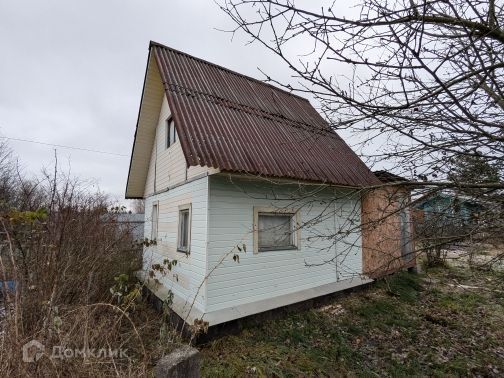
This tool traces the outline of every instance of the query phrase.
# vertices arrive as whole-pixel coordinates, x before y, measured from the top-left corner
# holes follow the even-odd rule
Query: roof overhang
[[[131,156],[125,196],[126,199],[140,199],[144,197],[145,185],[156,132],[156,126],[158,122],[159,116],[164,95],[164,89],[157,64],[150,48],[149,52],[142,93],[135,133]]]

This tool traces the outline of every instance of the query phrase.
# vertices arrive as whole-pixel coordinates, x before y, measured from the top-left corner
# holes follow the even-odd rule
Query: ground
[[[280,319],[267,321],[259,326],[250,326],[237,335],[223,337],[204,346],[201,350],[203,357],[203,376],[413,376],[504,376],[504,272],[475,271],[463,266],[453,264],[448,268],[436,268],[420,274],[401,273],[381,281],[367,289],[338,298],[320,307],[290,314]]]

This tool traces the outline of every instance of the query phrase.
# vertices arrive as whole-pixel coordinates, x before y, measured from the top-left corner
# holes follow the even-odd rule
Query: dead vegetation
[[[163,318],[147,305],[139,301],[141,288],[133,274],[141,265],[141,247],[134,243],[130,229],[126,224],[117,225],[116,216],[123,208],[113,207],[103,195],[91,191],[89,186],[55,171],[47,174],[40,180],[27,180],[17,173],[17,166],[9,164],[8,155],[0,167],[0,282],[0,376],[138,376],[147,374],[163,352],[169,350],[175,338],[166,332],[161,334]],[[30,342],[31,347],[24,351],[23,346]]]
[[[502,329],[504,318],[504,273],[500,271],[472,272],[467,266],[432,269],[420,275],[401,273],[380,282],[366,291],[354,293],[319,308],[291,314],[283,319],[269,321],[259,326],[246,328],[240,335],[225,337],[203,347],[204,363],[203,372],[205,376],[442,376],[502,376],[504,369],[504,333]]]

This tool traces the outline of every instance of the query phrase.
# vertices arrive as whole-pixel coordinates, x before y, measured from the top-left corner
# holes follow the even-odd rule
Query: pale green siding
[[[208,279],[207,288],[207,311],[214,311],[224,308],[266,299],[359,276],[362,272],[362,259],[360,239],[360,198],[348,198],[348,192],[338,189],[326,189],[318,192],[314,186],[306,186],[304,193],[298,191],[299,185],[271,185],[265,180],[249,181],[229,178],[221,176],[209,176],[209,189],[208,272],[218,265]],[[300,211],[302,224],[308,223],[301,229],[301,241],[298,250],[273,251],[253,253],[253,206],[296,208]],[[247,252],[239,252],[239,264],[230,257],[219,265],[222,257],[231,251],[235,245],[246,245]],[[332,238],[326,238],[338,231],[350,231],[348,235],[341,234]],[[332,261],[337,254],[337,260],[317,266],[306,266]]]

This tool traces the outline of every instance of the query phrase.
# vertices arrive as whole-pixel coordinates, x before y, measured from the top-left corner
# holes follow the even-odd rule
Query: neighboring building
[[[132,236],[134,240],[140,240],[144,239],[144,219],[145,217],[143,213],[118,213],[113,215],[121,230],[125,230],[126,229],[130,231]]]
[[[375,171],[375,176],[383,183],[381,187],[365,192],[362,201],[362,243],[364,272],[367,276],[375,278],[391,273],[400,269],[413,268],[416,264],[415,248],[413,238],[414,233],[413,227],[410,189],[406,184],[408,180],[386,171]]]
[[[201,318],[213,325],[370,282],[364,273],[361,243],[361,187],[382,184],[305,99],[259,81],[170,48],[151,42],[126,191],[126,198],[145,198],[145,236],[157,242],[144,250],[144,274],[153,264],[175,259],[179,263],[165,277],[157,276],[159,283],[145,275],[144,279],[149,289],[163,301],[172,290],[174,311],[190,323]]]
[[[117,227],[117,231],[123,235],[127,233],[131,235],[133,240],[140,242],[144,241],[144,219],[145,217],[143,213],[138,213],[116,212],[112,211],[107,213],[102,216],[102,220],[107,223],[113,224]]]
[[[463,226],[477,223],[480,214],[485,208],[482,202],[475,199],[469,196],[446,190],[432,194],[428,194],[416,200],[416,208],[422,212],[421,220],[425,223],[433,223],[446,226],[452,225],[455,226]]]

